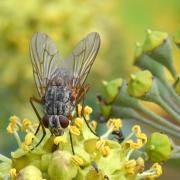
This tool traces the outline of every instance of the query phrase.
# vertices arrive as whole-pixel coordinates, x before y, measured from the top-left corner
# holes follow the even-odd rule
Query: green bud
[[[153,31],[149,29],[145,32],[147,32],[146,38],[143,46],[143,50],[146,52],[147,51],[151,51],[156,48],[160,46],[168,37],[168,33],[156,31]]]
[[[90,139],[86,139],[88,140],[84,141],[84,148],[86,152],[90,153],[90,154],[95,152],[96,150],[96,144],[98,140],[94,138]]]
[[[101,114],[105,119],[108,119],[111,113],[112,107],[111,105],[107,105],[100,103],[99,102],[99,106]]]
[[[36,167],[31,165],[30,165],[26,167],[22,169],[21,169],[17,175],[17,178],[15,179],[20,180],[35,180],[33,179],[39,180],[43,180],[42,174],[40,170]]]
[[[178,31],[177,32],[174,37],[174,40],[178,48],[180,48],[180,30]]]
[[[131,75],[130,78],[130,80],[128,84],[128,91],[129,95],[133,96],[134,97],[140,97],[144,96],[151,87],[152,85],[152,75],[150,71],[146,70],[145,71],[141,71]]]
[[[171,143],[169,137],[165,134],[160,133],[156,132],[151,135],[151,136],[148,140],[148,141],[145,147],[145,151],[146,151],[149,157],[149,160],[153,162],[161,162],[169,159],[171,152]]]
[[[43,155],[42,154],[41,161],[41,170],[43,171],[47,171],[50,161],[51,163],[52,153],[48,153]]]
[[[169,38],[167,33],[154,31],[148,30],[146,39],[144,43],[143,49],[144,53],[148,54],[150,57],[159,63],[163,65],[170,71],[174,78],[175,76],[176,78],[176,71],[173,65],[172,60],[172,49]]]
[[[119,92],[119,88],[121,87],[122,83],[122,79],[120,78],[118,79],[117,79],[107,82],[108,81],[103,81],[103,84],[105,88],[105,94],[106,92],[105,98],[106,96],[106,101],[109,103],[113,102],[114,100],[117,96]]]
[[[16,169],[18,171],[22,169],[27,166],[30,162],[29,163],[29,158],[28,157],[24,155],[25,156],[22,156],[18,158],[13,158],[12,161],[12,167]]]
[[[120,92],[117,98],[116,97],[116,101],[113,104],[113,105],[118,106],[133,107],[131,108],[138,109],[140,106],[139,100],[129,95],[127,91],[127,84],[124,80],[122,87],[120,88]]]
[[[143,70],[145,69],[150,71],[154,76],[158,77],[161,81],[166,83],[167,81],[165,77],[164,70],[163,71],[163,66],[157,62],[152,59],[152,58],[145,54],[142,54],[142,55],[136,58],[134,62],[134,66],[135,65]]]
[[[135,46],[135,54],[134,55],[135,59],[138,59],[142,54],[143,53],[142,44],[141,45],[138,41]]]
[[[176,80],[174,84],[174,87],[176,92],[180,97],[180,75],[179,75]]]
[[[69,152],[63,151],[55,151],[52,156],[51,162],[49,162],[48,173],[49,176],[51,180],[64,179],[69,180],[73,179],[76,175],[77,173],[78,166],[77,166],[71,161],[72,156]]]
[[[91,169],[87,174],[85,179],[88,180],[96,180],[94,179],[99,180],[104,180],[105,179],[104,176],[103,172],[100,170],[98,170],[98,173],[95,169]]]

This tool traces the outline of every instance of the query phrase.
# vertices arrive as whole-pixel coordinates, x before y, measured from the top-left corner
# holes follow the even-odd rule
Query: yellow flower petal
[[[144,159],[142,157],[138,157],[138,159],[136,161],[136,169],[135,167],[136,173],[142,173],[144,169],[145,163],[144,164]]]
[[[35,137],[33,133],[28,133],[25,137],[25,143],[26,145],[30,145],[31,144],[34,137]]]
[[[76,118],[75,119],[75,124],[80,128],[82,128],[83,124],[83,119],[78,117]]]
[[[130,174],[135,174],[136,161],[133,159],[132,160],[126,161],[124,166],[127,173]]]
[[[143,145],[142,140],[141,139],[137,139],[137,142],[133,142],[132,140],[128,140],[124,143],[127,145],[131,148],[134,149],[140,149]]]
[[[79,136],[80,134],[80,130],[75,126],[71,126],[73,125],[69,126],[69,129],[72,134],[75,135]]]
[[[31,121],[29,119],[25,118],[24,120],[23,118],[22,124],[22,128],[21,126],[22,131],[26,131],[31,124]]]
[[[15,180],[17,175],[15,167],[14,169],[13,167],[10,171],[10,176],[12,180]]]
[[[63,136],[58,136],[54,138],[54,144],[58,145],[60,143],[65,143],[63,144],[67,143],[67,139]]]
[[[100,150],[105,146],[106,142],[105,140],[100,140],[96,142],[96,149],[99,150]]]
[[[13,129],[11,125],[9,124],[7,128],[6,129],[9,134],[12,134],[13,133]]]
[[[106,157],[109,155],[110,151],[110,147],[109,146],[105,146],[103,147],[102,147],[100,151],[103,156]]]
[[[117,119],[115,118],[111,119],[109,119],[107,123],[107,127],[111,128],[115,131],[120,129],[122,126],[122,122],[118,117]]]
[[[156,178],[162,175],[162,169],[161,165],[157,164],[159,163],[154,163],[152,167],[150,168],[153,169],[155,172],[155,174],[151,177]]]
[[[75,155],[73,155],[72,158],[72,160],[76,165],[81,166],[84,164],[83,158],[82,160],[79,156]]]
[[[91,107],[87,106],[85,106],[83,110],[84,114],[87,116],[89,116],[92,112],[93,111]]]
[[[78,104],[77,108],[78,112],[76,113],[78,113],[78,117],[81,117],[82,109],[82,105],[80,104]]]
[[[97,122],[93,120],[92,122],[91,120],[91,125],[94,130],[96,130],[97,124]]]
[[[16,116],[11,116],[9,120],[10,122],[10,124],[14,125],[12,126],[16,125],[17,121],[18,121],[18,117]]]
[[[139,125],[135,125],[132,127],[132,131],[137,135],[141,133],[141,127]]]

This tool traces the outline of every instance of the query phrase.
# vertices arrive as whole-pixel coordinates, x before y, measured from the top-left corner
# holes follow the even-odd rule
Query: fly
[[[63,129],[67,128],[72,117],[72,112],[83,99],[89,88],[89,87],[85,82],[94,61],[98,52],[100,45],[100,37],[98,33],[94,32],[90,33],[76,45],[71,54],[64,60],[61,56],[52,40],[45,33],[39,32],[34,34],[30,43],[30,53],[33,70],[34,77],[39,96],[39,98],[31,97],[30,102],[37,116],[39,121],[39,125],[35,134],[36,136],[41,126],[43,131],[43,135],[40,141],[36,146],[38,146],[46,135],[46,129],[47,127],[54,136],[58,136],[62,135],[64,131]],[[43,117],[41,117],[36,108],[34,102],[38,103],[42,105],[45,113]]]

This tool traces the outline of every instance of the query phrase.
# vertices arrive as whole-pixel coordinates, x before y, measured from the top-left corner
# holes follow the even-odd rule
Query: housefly
[[[39,125],[35,134],[37,134],[41,126],[44,133],[40,141],[36,146],[38,146],[46,135],[46,129],[47,127],[54,136],[59,136],[63,134],[63,129],[67,128],[72,117],[72,112],[83,99],[89,88],[89,87],[85,82],[94,61],[98,52],[100,45],[100,37],[98,33],[94,32],[90,33],[76,45],[71,54],[65,59],[62,58],[55,45],[51,39],[45,33],[39,32],[34,34],[30,43],[30,53],[33,70],[34,77],[39,96],[39,98],[31,97],[30,102],[39,120]],[[34,102],[41,104],[43,107],[44,112],[44,116],[41,117],[36,108]]]

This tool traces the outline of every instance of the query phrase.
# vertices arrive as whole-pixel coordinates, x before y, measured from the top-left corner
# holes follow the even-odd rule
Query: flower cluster
[[[107,131],[102,135],[98,137],[93,134],[85,123],[83,117],[81,114],[82,106],[78,106],[79,111],[78,116],[74,118],[62,136],[53,137],[47,130],[47,134],[45,138],[39,146],[35,147],[41,138],[42,132],[36,136],[34,134],[38,125],[27,119],[21,120],[15,116],[10,117],[9,124],[7,128],[8,133],[13,134],[19,146],[17,150],[11,153],[11,159],[10,159],[0,154],[0,176],[2,178],[8,178],[20,180],[31,179],[49,179],[53,180],[60,179],[64,179],[68,180],[75,179],[80,180],[84,179],[91,180],[96,179],[100,180],[109,179],[115,180],[118,179],[122,179],[126,180],[133,179],[155,178],[159,177],[162,173],[161,165],[155,162],[150,169],[145,170],[145,152],[142,148],[146,146],[147,142],[151,144],[148,137],[141,130],[141,128],[138,124],[133,126],[130,134],[121,141],[116,141],[114,136],[112,136],[113,132],[121,131],[122,125],[121,119],[117,118],[110,118],[107,124]],[[95,133],[97,122],[89,119],[93,109],[87,106],[82,110],[88,120],[89,125]],[[73,145],[74,155],[72,152],[71,143],[70,141],[69,132],[71,133]],[[24,139],[23,141],[19,135],[20,131],[25,133]]]

